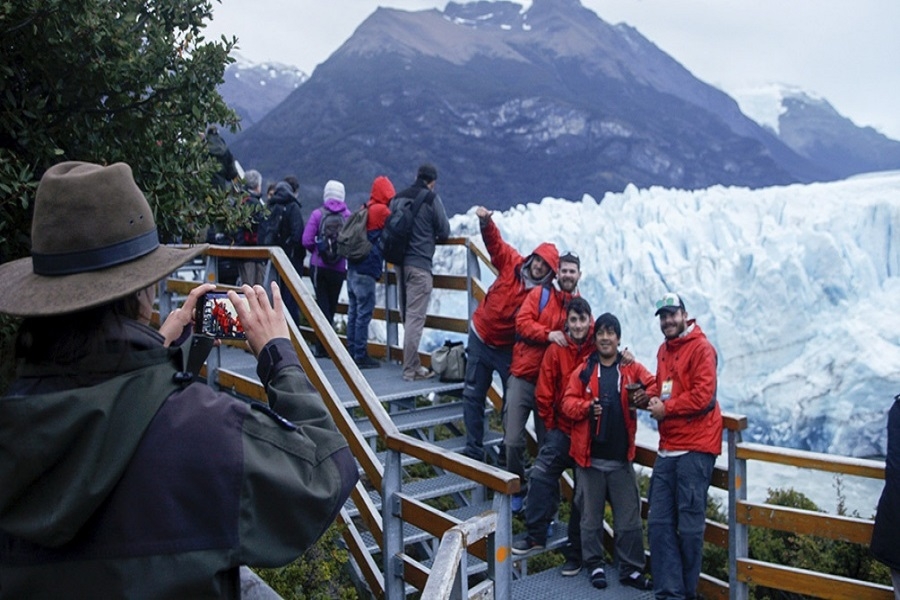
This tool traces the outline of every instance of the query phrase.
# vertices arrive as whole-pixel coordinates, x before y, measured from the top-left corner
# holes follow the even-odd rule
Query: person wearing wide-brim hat
[[[160,246],[152,212],[126,163],[106,166],[70,161],[51,167],[42,178],[35,197],[31,256],[0,265],[0,312],[23,317],[16,343],[17,376],[0,402],[0,577],[4,597],[240,597],[241,565],[275,566],[295,559],[322,534],[337,514],[358,477],[352,456],[318,395],[311,389],[292,347],[277,286],[273,284],[274,307],[263,288],[244,286],[245,300],[230,292],[268,393],[269,405],[252,405],[190,380],[178,343],[189,337],[197,298],[214,286],[199,285],[157,331],[148,326],[157,282],[206,248]]]

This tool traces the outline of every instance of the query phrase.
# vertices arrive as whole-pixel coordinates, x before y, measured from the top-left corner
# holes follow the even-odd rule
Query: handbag
[[[453,342],[446,340],[443,345],[435,349],[431,354],[431,365],[432,369],[437,375],[442,382],[462,382],[465,378],[466,362],[464,342]]]

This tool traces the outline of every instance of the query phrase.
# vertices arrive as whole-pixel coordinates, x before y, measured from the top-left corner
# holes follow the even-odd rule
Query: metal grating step
[[[593,587],[590,582],[590,575],[587,569],[583,569],[578,575],[570,577],[563,577],[557,568],[549,569],[540,573],[530,574],[526,577],[512,581],[512,596],[517,600],[541,600],[557,597],[563,589],[567,600],[595,600],[602,595],[603,600],[653,600],[654,596],[652,591],[641,591],[620,584],[618,580],[618,571],[614,566],[606,565],[605,570],[608,587],[602,591]]]

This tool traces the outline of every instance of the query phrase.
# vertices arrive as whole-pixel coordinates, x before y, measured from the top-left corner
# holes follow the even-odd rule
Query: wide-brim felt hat
[[[98,306],[130,295],[157,282],[205,250],[208,244],[181,247],[161,246],[152,212],[146,198],[135,182],[130,167],[124,162],[106,166],[82,162],[64,162],[51,167],[42,177],[36,193],[32,226],[32,256],[0,265],[0,312],[23,317],[47,316],[71,313]]]

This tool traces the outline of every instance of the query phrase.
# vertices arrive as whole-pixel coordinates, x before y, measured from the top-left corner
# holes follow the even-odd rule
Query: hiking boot
[[[527,538],[524,538],[514,543],[511,548],[512,554],[520,556],[524,555],[536,550],[542,550],[544,546]]]
[[[634,588],[639,590],[648,591],[653,589],[652,583],[650,581],[647,576],[638,571],[632,571],[627,577],[620,579],[620,583],[623,585]]]
[[[406,381],[416,381],[429,379],[435,376],[435,372],[422,366],[419,366],[412,376],[403,375],[403,379]]]
[[[354,359],[355,364],[361,369],[381,368],[381,363],[367,355],[359,359]]]
[[[595,588],[600,589],[605,589],[608,585],[604,569],[601,567],[599,567],[594,569],[591,573],[591,583]]]
[[[579,574],[582,568],[582,564],[581,561],[574,558],[567,558],[565,562],[562,566],[560,572],[562,576],[571,577]]]

